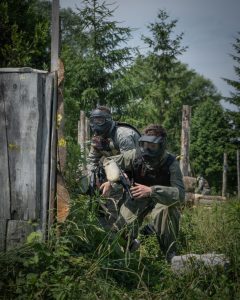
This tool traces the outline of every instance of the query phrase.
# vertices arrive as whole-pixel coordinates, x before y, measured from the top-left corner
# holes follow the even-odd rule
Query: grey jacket
[[[177,204],[183,204],[185,199],[185,191],[182,174],[179,166],[179,162],[176,160],[169,166],[170,176],[170,186],[166,186],[156,185],[151,186],[152,191],[150,197],[157,202],[167,206]],[[132,164],[134,160],[138,155],[136,150],[130,150],[121,155],[119,155],[112,157],[105,158],[105,161],[112,159],[114,159],[118,164],[124,171],[130,171]],[[164,156],[160,163],[159,168],[164,163],[167,158],[167,151]]]
[[[122,126],[116,126],[115,123],[114,123],[110,131],[109,137],[110,141],[110,151],[102,151],[98,150],[92,146],[91,145],[90,151],[87,158],[87,170],[90,171],[94,170],[98,165],[100,159],[104,157],[107,157],[120,154],[132,149],[136,149],[138,153],[139,151],[139,147],[138,142],[139,136],[137,132],[132,129],[128,127]]]

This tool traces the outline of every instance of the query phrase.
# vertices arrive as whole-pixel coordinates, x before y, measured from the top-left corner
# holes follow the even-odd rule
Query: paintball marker
[[[101,186],[100,185],[106,181],[106,176],[105,171],[102,164],[99,164],[95,169],[91,171],[90,180],[90,195],[94,195],[96,190],[97,189]]]
[[[126,193],[127,193],[131,200],[135,200],[134,199],[131,193],[130,188],[131,184],[128,179],[125,175],[122,170],[117,163],[113,160],[107,160],[109,161],[105,161],[103,165],[105,172],[106,178],[111,182],[113,182],[120,183],[123,187]]]

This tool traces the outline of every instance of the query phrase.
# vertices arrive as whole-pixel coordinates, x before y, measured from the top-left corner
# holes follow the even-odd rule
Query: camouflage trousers
[[[123,192],[123,189],[121,185],[115,185],[115,186],[111,191],[108,197],[103,200],[101,200],[99,207],[99,213],[98,211],[99,216],[98,218],[101,225],[105,230],[110,230],[112,229],[114,224],[117,220],[119,215],[119,212],[120,208],[124,201],[125,196]]]
[[[179,232],[180,213],[179,209],[175,205],[169,206],[164,205],[160,203],[156,203],[150,198],[143,198],[141,199],[129,200],[122,204],[120,208],[119,215],[114,225],[118,230],[122,230],[125,226],[131,236],[130,238],[133,239],[137,237],[139,228],[142,224],[145,217],[148,215],[148,221],[150,217],[150,223],[154,229],[155,234],[156,233],[161,250],[165,254],[170,251],[174,251],[177,237]]]

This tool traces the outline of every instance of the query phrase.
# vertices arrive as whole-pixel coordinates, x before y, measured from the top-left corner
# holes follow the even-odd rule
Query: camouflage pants
[[[180,213],[178,208],[175,206],[168,206],[158,203],[154,203],[151,198],[145,198],[132,201],[130,200],[126,201],[120,208],[119,216],[114,225],[120,230],[127,226],[131,239],[136,238],[138,234],[138,230],[146,216],[149,215],[151,224],[152,225],[157,236],[160,247],[165,255],[169,250],[174,250],[176,240],[179,230]]]
[[[116,185],[111,191],[109,197],[101,201],[99,209],[99,221],[102,227],[107,230],[111,230],[119,215],[119,211],[121,206],[124,201],[124,197],[123,190],[122,186],[118,185]]]

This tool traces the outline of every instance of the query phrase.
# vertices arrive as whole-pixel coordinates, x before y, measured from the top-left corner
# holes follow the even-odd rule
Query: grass
[[[192,269],[180,275],[173,273],[170,267],[165,261],[159,250],[155,236],[142,240],[140,250],[130,255],[122,252],[120,236],[111,237],[99,227],[97,218],[93,210],[89,212],[85,196],[81,196],[73,201],[70,215],[66,222],[57,229],[53,227],[51,239],[44,244],[36,233],[32,234],[24,246],[0,255],[1,278],[0,283],[0,299],[240,299],[240,201],[234,200],[222,204],[209,207],[200,206],[191,209],[187,208],[183,211],[181,222],[181,231],[179,237],[179,250],[181,254],[192,253],[222,253],[231,260],[228,269],[219,268],[207,268],[203,265]],[[61,232],[60,236],[55,234],[56,230]]]

